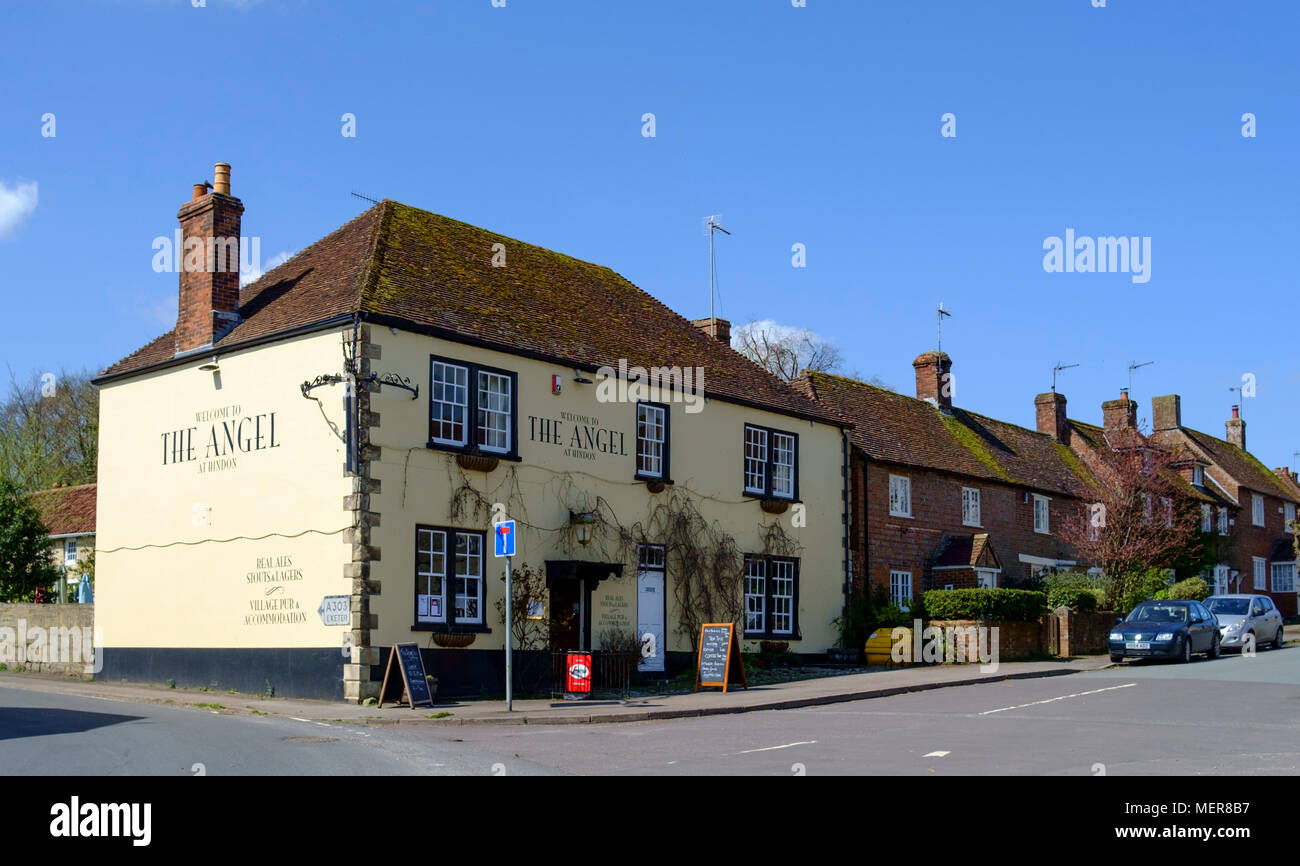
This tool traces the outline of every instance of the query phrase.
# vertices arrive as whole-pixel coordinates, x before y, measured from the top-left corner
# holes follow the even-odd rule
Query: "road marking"
[[[784,749],[801,745],[814,744],[818,741],[801,741],[792,743],[770,747],[758,748],[739,752],[736,754],[745,754]]]
[[[979,713],[981,716],[1034,706],[1047,704],[1066,699],[1096,694],[1136,686],[1136,682],[1122,685],[1092,690],[1019,705],[1000,708],[986,711]]]
[[[296,717],[289,717],[293,720],[303,722],[309,722],[310,720],[305,719]]]
[[[950,751],[934,751],[928,754],[921,756],[926,758],[933,757],[944,757],[950,754]]]

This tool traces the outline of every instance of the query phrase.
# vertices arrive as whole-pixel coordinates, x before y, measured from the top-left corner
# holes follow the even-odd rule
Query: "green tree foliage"
[[[9,395],[0,405],[0,478],[11,480],[18,489],[28,492],[64,485],[74,485],[96,481],[98,428],[98,391],[91,383],[92,374],[88,371],[32,374],[20,380],[11,369]]]
[[[49,554],[50,539],[37,511],[10,480],[0,478],[0,602],[24,602],[34,600],[37,589],[47,589],[61,577],[58,568],[51,562]]]

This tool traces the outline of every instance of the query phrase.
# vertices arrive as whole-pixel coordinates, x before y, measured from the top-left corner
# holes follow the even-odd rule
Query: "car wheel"
[[[1207,655],[1208,658],[1213,659],[1218,659],[1221,655],[1220,637],[1217,632],[1213,637],[1211,649]]]
[[[1110,656],[1110,661],[1113,663],[1119,663],[1124,660],[1124,656],[1111,653]]]
[[[1191,649],[1192,645],[1190,635],[1183,637],[1179,661],[1181,663],[1190,663],[1192,655]]]
[[[1284,626],[1279,626],[1272,645],[1274,649],[1282,649],[1284,642]]]

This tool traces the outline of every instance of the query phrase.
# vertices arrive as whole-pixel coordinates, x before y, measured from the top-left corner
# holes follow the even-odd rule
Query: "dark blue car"
[[[1157,657],[1189,662],[1193,654],[1203,653],[1210,658],[1218,658],[1220,654],[1220,633],[1217,618],[1205,605],[1195,601],[1147,601],[1136,606],[1125,619],[1117,621],[1109,635],[1109,653],[1112,662],[1119,662],[1128,657]]]

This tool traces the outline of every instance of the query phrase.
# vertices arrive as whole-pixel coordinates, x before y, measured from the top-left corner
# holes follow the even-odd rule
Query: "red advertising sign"
[[[571,652],[566,655],[566,692],[580,694],[591,694],[591,657],[590,653]]]

